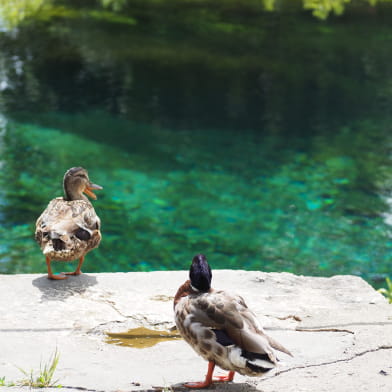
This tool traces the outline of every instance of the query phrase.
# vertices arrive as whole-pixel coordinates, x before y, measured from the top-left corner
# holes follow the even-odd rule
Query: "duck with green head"
[[[92,191],[102,189],[102,187],[91,182],[89,178],[87,170],[81,167],[73,167],[66,172],[63,179],[64,197],[58,197],[50,201],[47,207],[36,221],[35,239],[39,244],[46,259],[48,274],[48,278],[58,280],[66,279],[68,275],[77,275],[81,274],[81,267],[83,263],[85,255],[90,251],[98,246],[101,240],[100,226],[101,226],[100,220],[89,200],[84,194],[86,194],[93,199],[97,199],[95,195]],[[72,261],[78,259],[78,265],[75,271],[70,273],[53,274],[51,266],[51,260],[66,261]]]
[[[203,254],[198,254],[193,258],[189,274],[189,279],[178,290],[174,299],[175,322],[180,333],[186,342],[190,344],[196,352],[209,362],[208,371],[204,381],[184,384],[188,388],[202,388],[207,387],[214,381],[233,381],[235,372],[250,376],[260,376],[274,368],[277,363],[275,349],[291,356],[291,352],[265,333],[254,314],[247,306],[242,297],[228,292],[211,288],[212,272],[206,258]],[[213,372],[216,365],[230,372],[227,376],[219,377],[213,380]]]

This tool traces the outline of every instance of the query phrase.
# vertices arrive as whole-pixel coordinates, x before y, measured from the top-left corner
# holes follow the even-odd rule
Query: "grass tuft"
[[[15,386],[15,383],[11,382],[6,382],[5,377],[5,376],[1,377],[0,378],[0,387],[10,387]]]
[[[52,380],[59,361],[59,354],[57,348],[53,354],[50,358],[48,362],[44,364],[41,363],[40,366],[39,374],[35,376],[35,372],[33,370],[27,371],[23,369],[18,368],[26,377],[26,378],[18,382],[19,385],[24,386],[28,386],[31,388],[59,387],[62,385],[57,385],[58,380]]]
[[[388,277],[386,278],[387,288],[381,288],[378,290],[377,291],[384,295],[388,300],[390,304],[391,302],[392,304],[392,280]]]

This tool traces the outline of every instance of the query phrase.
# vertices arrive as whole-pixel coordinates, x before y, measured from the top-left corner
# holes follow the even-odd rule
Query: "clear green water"
[[[91,179],[104,187],[93,204],[104,225],[102,245],[87,256],[84,272],[107,272],[188,268],[192,255],[205,252],[213,268],[283,271],[312,275],[357,274],[375,283],[391,272],[391,130],[392,78],[389,73],[391,29],[384,17],[363,15],[360,11],[324,23],[301,11],[273,14],[262,12],[250,15],[204,5],[191,10],[178,8],[176,17],[160,18],[161,9],[140,5],[116,13],[91,2],[81,12],[79,2],[20,23],[15,31],[6,27],[0,34],[0,64],[0,104],[3,114],[0,119],[0,273],[45,273],[45,261],[33,237],[35,220],[51,198],[62,195],[62,176],[69,167],[80,165],[88,168]],[[359,36],[355,28],[365,29]]]

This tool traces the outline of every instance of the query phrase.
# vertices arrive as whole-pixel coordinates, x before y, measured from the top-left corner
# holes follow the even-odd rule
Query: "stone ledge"
[[[40,362],[45,362],[57,348],[60,354],[60,361],[55,376],[64,387],[60,390],[72,392],[84,390],[105,392],[167,389],[182,390],[181,383],[185,381],[202,380],[208,365],[182,340],[166,341],[145,349],[116,346],[105,342],[105,332],[121,332],[140,326],[155,329],[170,329],[173,325],[172,296],[187,277],[187,271],[164,271],[160,272],[146,272],[86,274],[63,281],[51,281],[42,275],[0,275],[0,378],[5,377],[6,381],[17,381],[24,377],[17,367],[27,370],[39,368]],[[272,391],[312,392],[331,391],[358,392],[365,391],[390,392],[392,388],[392,306],[366,282],[355,276],[337,276],[326,278],[297,276],[287,273],[268,273],[249,271],[214,270],[213,287],[234,291],[242,295],[271,335],[280,341],[294,354],[294,359],[281,355],[282,362],[276,371],[261,378],[252,378],[236,375],[234,383],[214,385],[211,389],[230,391]],[[0,387],[0,391],[29,390],[21,387]],[[47,388],[42,391],[59,391],[59,388]]]

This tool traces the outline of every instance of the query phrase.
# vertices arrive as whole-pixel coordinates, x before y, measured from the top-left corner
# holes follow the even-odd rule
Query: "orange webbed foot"
[[[52,274],[48,274],[48,279],[57,280],[63,280],[68,278],[67,276],[62,273],[63,274],[55,274],[57,275]]]
[[[84,256],[82,256],[79,260],[78,266],[74,272],[69,272],[63,273],[66,275],[68,275],[77,276],[82,274],[81,268],[84,261]]]
[[[213,379],[214,382],[228,382],[233,381],[234,376],[235,372],[234,371],[230,371],[227,375],[223,376],[215,376]]]
[[[77,276],[82,274],[82,272],[80,271],[76,271],[72,272],[63,272],[63,274],[68,275]]]
[[[208,382],[205,381],[201,382],[190,382],[182,385],[188,388],[205,388],[212,384],[210,383],[212,382]]]
[[[211,385],[212,383],[212,377],[215,364],[212,360],[208,364],[208,371],[205,380],[202,382],[191,382],[183,384],[185,387],[192,388],[205,388]]]

